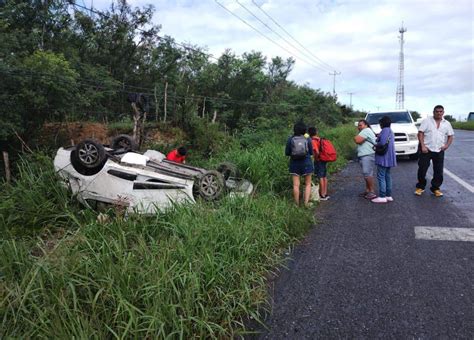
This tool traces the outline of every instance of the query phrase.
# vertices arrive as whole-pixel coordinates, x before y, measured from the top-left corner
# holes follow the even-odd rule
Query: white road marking
[[[457,176],[450,171],[448,169],[444,168],[444,173],[445,173],[472,193],[474,193],[474,187]]]
[[[431,240],[457,241],[463,241],[474,242],[474,228],[455,228],[435,227],[417,226],[414,227],[416,239]]]

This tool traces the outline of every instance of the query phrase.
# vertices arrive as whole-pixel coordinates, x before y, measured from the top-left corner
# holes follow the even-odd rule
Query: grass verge
[[[453,122],[452,124],[453,128],[457,129],[470,130],[474,130],[474,121],[468,121],[464,122]]]

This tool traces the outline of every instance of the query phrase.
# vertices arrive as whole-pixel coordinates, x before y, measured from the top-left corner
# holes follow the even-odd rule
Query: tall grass
[[[99,224],[93,211],[83,210],[79,213],[58,182],[50,178],[51,166],[46,160],[25,163],[22,177],[12,187],[5,187],[0,205],[4,230],[23,230],[36,227],[46,228],[59,225],[64,232],[38,238],[34,235],[20,238],[2,237],[0,245],[0,338],[230,338],[245,332],[244,321],[250,317],[258,320],[267,300],[266,279],[284,258],[284,251],[313,225],[313,211],[294,207],[286,191],[289,186],[287,163],[282,144],[266,143],[253,150],[232,151],[224,157],[233,160],[257,186],[258,190],[253,198],[226,198],[216,203],[198,202],[194,205],[182,206],[151,216],[130,215],[127,219],[117,217],[104,224]],[[341,130],[334,135],[333,143],[343,146],[342,137],[350,133]],[[29,202],[19,218],[12,216],[24,200]],[[344,150],[339,155],[344,158]]]
[[[16,179],[13,185],[3,183],[0,192],[0,232],[4,235],[16,236],[34,235],[46,228],[52,229],[69,226],[71,221],[72,212],[77,210],[65,186],[59,185],[59,180],[53,168],[51,159],[44,154],[39,153],[23,158],[18,164],[18,168],[16,172]]]
[[[249,315],[258,319],[258,307],[266,302],[265,277],[281,258],[281,251],[297,236],[301,235],[312,223],[311,211],[293,208],[289,202],[265,193],[257,199],[226,199],[217,207],[199,203],[193,206],[179,207],[172,211],[152,217],[134,216],[126,221],[116,220],[104,226],[91,220],[76,233],[68,234],[52,251],[43,246],[42,256],[35,258],[25,244],[17,241],[3,241],[1,248],[0,268],[2,272],[2,335],[21,337],[56,337],[60,338],[81,337],[157,338],[174,337],[229,337],[236,334],[242,327],[241,319]]]
[[[452,124],[453,128],[457,129],[470,130],[474,130],[474,121],[468,121],[464,122],[453,122]]]

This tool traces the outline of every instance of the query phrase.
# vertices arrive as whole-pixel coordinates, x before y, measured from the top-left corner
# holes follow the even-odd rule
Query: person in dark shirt
[[[311,158],[313,154],[313,150],[310,138],[305,138],[304,135],[307,131],[306,125],[302,122],[297,122],[294,126],[294,135],[288,138],[285,150],[285,155],[290,157],[289,164],[289,172],[292,177],[293,187],[293,196],[296,205],[299,205],[300,197],[300,177],[304,177],[304,186],[303,197],[305,206],[309,206],[309,202],[311,191],[311,177],[314,170],[313,162]],[[295,159],[292,155],[292,139],[296,137],[303,138],[306,145],[306,153],[303,157]]]

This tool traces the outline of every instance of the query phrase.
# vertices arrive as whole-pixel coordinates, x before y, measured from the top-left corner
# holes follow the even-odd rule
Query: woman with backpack
[[[395,147],[394,143],[395,137],[393,132],[390,127],[391,125],[391,120],[389,116],[384,116],[378,121],[382,130],[381,131],[377,138],[377,143],[375,146],[375,163],[377,166],[377,177],[379,189],[379,196],[371,200],[374,203],[385,203],[393,201],[392,194],[392,181],[390,169],[397,165]]]
[[[300,197],[300,177],[304,177],[304,188],[303,197],[305,206],[308,207],[311,193],[311,177],[314,170],[313,162],[311,158],[313,151],[311,140],[303,135],[308,131],[306,125],[302,122],[297,122],[294,126],[294,135],[288,138],[285,150],[285,155],[290,157],[289,166],[289,172],[292,177],[293,189],[293,195],[296,205],[299,205]]]

